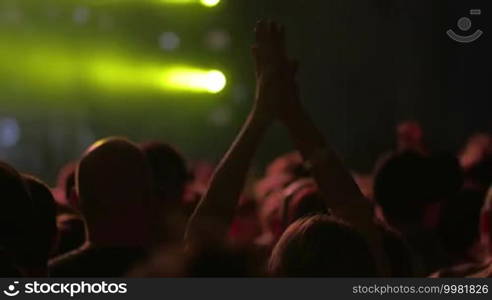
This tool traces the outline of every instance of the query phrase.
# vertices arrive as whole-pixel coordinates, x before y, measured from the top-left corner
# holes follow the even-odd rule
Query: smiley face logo
[[[9,285],[7,289],[3,291],[5,295],[9,296],[10,297],[16,296],[21,292],[18,290],[16,290],[16,285],[20,282],[16,281],[15,280],[14,284]]]
[[[475,41],[483,35],[483,30],[477,30],[473,33],[469,35],[461,35],[457,33],[451,29],[447,31],[447,35],[453,40],[460,43],[470,43]],[[461,31],[466,32],[470,30],[472,26],[472,22],[470,18],[466,17],[463,17],[458,20],[457,25]],[[481,15],[482,11],[479,9],[470,9],[470,15]]]

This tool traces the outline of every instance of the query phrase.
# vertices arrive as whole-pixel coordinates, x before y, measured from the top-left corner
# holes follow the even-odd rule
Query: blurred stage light
[[[213,7],[219,4],[220,2],[220,0],[202,0],[200,1],[202,5],[209,7]]]
[[[220,2],[222,0],[161,0],[162,2],[170,4],[188,4],[199,3],[207,7],[213,7],[217,6]]]
[[[20,128],[18,123],[16,119],[14,118],[2,118],[0,121],[0,147],[8,148],[9,147],[15,146],[18,142],[20,138]]]
[[[76,24],[81,25],[85,24],[89,21],[91,13],[90,9],[87,7],[83,6],[79,6],[74,9],[73,16],[72,15],[73,20]]]
[[[181,40],[179,36],[176,33],[172,32],[165,32],[159,36],[159,44],[160,48],[167,51],[171,51],[175,50],[180,47]]]
[[[113,47],[99,47],[82,45],[75,50],[54,40],[46,38],[38,40],[43,42],[35,43],[34,39],[28,41],[12,37],[6,47],[0,47],[0,74],[9,74],[5,79],[15,83],[19,80],[33,89],[37,89],[51,93],[62,93],[79,90],[81,86],[100,92],[116,94],[131,92],[159,92],[207,93],[216,94],[222,91],[227,83],[226,77],[221,71],[197,65],[190,65],[186,63],[173,61],[166,61],[161,57],[151,57],[125,53]],[[33,43],[37,47],[28,47]]]
[[[212,30],[207,33],[205,40],[205,42],[210,49],[216,51],[220,51],[225,49],[230,45],[231,41],[230,35],[224,30],[220,29],[215,29],[217,30]]]
[[[205,70],[182,67],[177,68],[173,68],[165,72],[164,79],[164,84],[166,88],[178,90],[200,92],[207,92],[215,94],[221,92],[225,87],[227,83],[227,80],[225,76],[221,71],[215,70]]]

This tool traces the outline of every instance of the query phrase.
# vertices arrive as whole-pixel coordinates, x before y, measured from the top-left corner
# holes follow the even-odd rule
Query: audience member
[[[395,148],[377,163],[375,175],[359,175],[348,169],[339,155],[311,118],[300,97],[300,86],[297,81],[298,63],[287,56],[285,30],[275,22],[259,21],[255,29],[255,40],[252,51],[256,74],[256,91],[250,112],[234,141],[217,166],[201,161],[191,166],[173,146],[157,141],[137,145],[125,138],[107,138],[94,143],[76,163],[69,163],[60,171],[57,187],[51,190],[41,180],[29,175],[22,175],[6,163],[0,163],[0,277],[238,277],[253,276],[298,277],[492,277],[492,138],[487,132],[472,136],[460,155],[431,152],[424,140],[424,134],[419,121],[407,121],[397,124]],[[277,121],[287,132],[295,149],[273,160],[266,168],[263,176],[250,176],[255,155],[267,131]]]
[[[151,200],[150,172],[144,154],[137,146],[126,140],[117,138],[111,138],[97,142],[89,148],[79,164],[76,175],[76,184],[80,202],[80,210],[86,223],[87,241],[81,248],[57,258],[50,263],[50,271],[53,277],[115,277],[122,276],[131,266],[144,257],[147,247],[151,241],[151,217],[154,206]]]

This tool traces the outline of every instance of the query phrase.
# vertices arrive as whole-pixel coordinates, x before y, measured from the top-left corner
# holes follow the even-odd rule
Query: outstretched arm
[[[276,68],[285,70],[283,74],[283,86],[278,92],[283,101],[278,103],[276,110],[278,117],[287,128],[296,147],[301,153],[305,161],[311,165],[314,177],[325,200],[327,207],[337,216],[347,221],[364,234],[371,246],[382,275],[389,275],[386,258],[382,243],[382,239],[377,226],[374,221],[373,208],[369,201],[365,199],[352,177],[350,173],[334,150],[327,142],[306,111],[302,106],[295,77],[297,67],[286,59],[277,63],[285,65]]]
[[[254,110],[253,110],[248,117],[241,131],[224,157],[217,168],[213,176],[208,189],[205,195],[198,205],[189,222],[186,234],[186,241],[194,243],[204,238],[210,242],[210,239],[221,242],[225,239],[234,215],[234,212],[242,191],[250,165],[251,160],[264,133],[270,122],[269,118]]]
[[[323,194],[327,205],[332,211],[336,215],[348,221],[355,226],[359,228],[365,228],[373,226],[373,212],[372,207],[369,202],[365,199],[350,173],[341,160],[334,149],[326,142],[324,137],[301,104],[296,95],[296,100],[292,102],[292,106],[285,109],[282,120],[283,124],[286,126],[293,141],[296,147],[301,153],[305,161],[309,163],[316,181],[320,189]]]
[[[244,185],[251,161],[265,131],[273,120],[272,103],[276,101],[274,98],[276,94],[272,92],[276,83],[275,70],[269,68],[265,62],[276,60],[272,55],[278,53],[277,49],[281,41],[269,39],[270,32],[263,29],[267,28],[277,31],[281,29],[270,27],[265,21],[258,24],[256,43],[253,48],[253,52],[256,64],[257,88],[254,106],[239,134],[217,168],[213,176],[207,192],[198,205],[189,222],[185,238],[187,243],[201,243],[204,238],[206,243],[215,242],[223,242],[227,235],[241,193]]]

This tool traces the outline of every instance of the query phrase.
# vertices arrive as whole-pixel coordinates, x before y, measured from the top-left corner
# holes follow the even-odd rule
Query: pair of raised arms
[[[314,177],[323,196],[327,207],[332,213],[350,223],[366,237],[380,266],[382,276],[387,274],[387,265],[382,246],[381,238],[373,221],[373,211],[371,205],[363,196],[350,174],[336,154],[328,145],[322,135],[303,108],[300,99],[296,79],[297,63],[289,60],[286,53],[284,28],[274,22],[260,21],[256,27],[256,42],[252,48],[253,55],[256,66],[256,96],[252,110],[232,145],[216,169],[207,192],[190,219],[186,235],[186,243],[220,243],[225,240],[239,200],[253,156],[266,130],[273,121],[278,120],[286,127],[297,149],[301,152],[303,159],[311,165]]]

